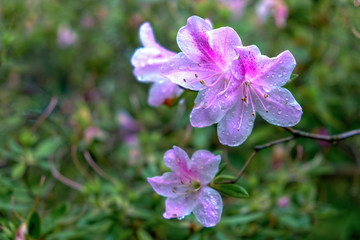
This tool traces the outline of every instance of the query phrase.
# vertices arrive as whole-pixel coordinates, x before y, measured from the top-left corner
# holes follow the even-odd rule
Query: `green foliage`
[[[228,7],[215,0],[168,0],[42,1],[6,0],[1,2],[0,25],[0,240],[15,239],[16,234],[26,233],[25,239],[67,240],[80,239],[249,239],[358,239],[360,235],[359,137],[352,138],[333,146],[308,139],[299,139],[258,152],[236,185],[219,183],[233,180],[251,153],[254,146],[287,136],[288,132],[266,123],[258,116],[252,135],[244,144],[236,148],[228,148],[219,144],[215,126],[200,129],[190,128],[189,116],[197,93],[187,92],[170,107],[151,108],[147,104],[148,85],[139,83],[135,80],[129,60],[135,49],[139,47],[138,28],[143,21],[150,21],[159,42],[168,49],[178,52],[176,37],[178,29],[185,24],[188,17],[195,14],[211,19],[215,27],[230,26],[237,31],[245,45],[257,44],[263,54],[274,56],[289,48],[298,64],[287,87],[303,107],[304,114],[297,128],[312,132],[335,133],[360,128],[360,80],[360,40],[356,34],[360,29],[359,10],[351,1],[309,1],[287,0],[289,14],[286,28],[277,29],[271,17],[261,26],[255,12],[257,1],[250,1],[241,18],[237,18]],[[165,152],[174,145],[182,146],[190,153],[203,148],[222,155],[222,168],[211,186],[223,193],[224,207],[221,222],[214,228],[204,229],[191,214],[183,220],[166,220],[161,216],[165,209],[163,198],[154,193],[146,179],[168,171],[162,160]],[[74,44],[60,44],[58,34],[63,28],[72,30],[78,36]],[[120,111],[127,111],[137,126],[133,129],[119,121]],[[54,96],[58,101],[54,109],[47,109]],[[86,150],[91,154],[92,162],[84,157]]]

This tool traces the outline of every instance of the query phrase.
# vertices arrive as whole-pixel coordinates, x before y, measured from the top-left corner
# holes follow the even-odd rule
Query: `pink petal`
[[[153,178],[147,178],[148,181],[153,188],[156,193],[162,196],[174,198],[185,194],[185,193],[189,188],[189,186],[181,183],[180,179],[175,174],[171,172],[166,172],[168,173],[165,173],[161,176],[151,177]]]
[[[204,226],[207,227],[212,227],[214,226],[220,221],[223,207],[223,202],[220,194],[215,190],[209,187],[206,186],[202,188],[195,206],[194,207],[193,212],[198,221]]]
[[[273,88],[270,92],[266,92],[260,88],[257,90],[261,93],[256,95],[258,96],[253,97],[255,107],[257,112],[268,122],[275,125],[284,127],[288,127],[296,125],[300,121],[302,114],[302,109],[301,107],[292,95],[287,89],[279,87],[280,88]],[[268,96],[265,99],[264,95]]]
[[[212,50],[211,49],[208,42],[208,37],[206,32],[212,29],[212,26],[205,20],[197,16],[193,16],[187,19],[187,25],[183,27],[178,31],[177,40],[178,45],[181,50],[188,58],[197,63],[210,60],[208,51]]]
[[[170,100],[174,99],[179,96],[182,92],[183,90],[177,85],[173,83],[169,80],[168,79],[164,79],[164,80],[157,82],[156,82],[151,86],[149,94],[148,101],[149,105],[152,106],[156,107],[162,105],[166,100]]]
[[[251,104],[247,104],[240,100],[239,102],[233,106],[233,108],[229,110],[222,120],[218,124],[217,131],[220,143],[224,145],[233,146],[237,146],[243,143],[251,133],[255,119],[255,116],[253,116],[253,110]]]
[[[219,165],[221,161],[221,156],[219,155],[215,155],[210,152],[206,150],[198,150],[192,155],[191,162],[191,170],[197,175],[197,179],[200,180],[201,185],[206,185],[211,182],[211,181],[215,176],[218,171]]]
[[[238,58],[232,62],[231,67],[231,71],[237,79],[241,80],[245,74],[245,76],[244,80],[249,80],[251,81],[254,77],[255,79],[261,70],[261,66],[258,64],[261,59],[261,54],[257,46],[253,45],[250,46],[236,47],[235,48],[236,53],[237,51],[238,57]]]
[[[139,37],[142,44],[145,47],[155,48],[159,46],[160,45],[156,42],[155,37],[152,28],[149,22],[144,22],[139,28]]]
[[[195,127],[205,127],[219,122],[230,108],[234,105],[237,100],[237,96],[239,81],[232,81],[228,84],[225,82],[220,82],[213,87],[202,90],[199,92],[195,100],[195,106],[191,113],[190,117],[191,125]]]
[[[164,48],[156,42],[156,40],[151,26],[149,22],[145,22],[140,26],[139,31],[139,37],[142,44],[145,48],[155,48],[161,51],[163,55],[174,55],[174,53]]]
[[[160,74],[160,70],[163,63],[167,62],[171,57],[163,54],[159,49],[153,48],[141,48],[136,50],[131,59],[131,64],[135,67],[133,73],[137,77],[138,81],[145,82],[156,82],[165,78]]]
[[[192,174],[189,169],[190,164],[190,160],[186,152],[182,149],[176,146],[173,146],[173,149],[168,150],[165,154],[164,157],[164,162],[166,166],[170,168],[173,172],[175,174],[182,180],[188,181],[186,180],[190,179],[193,179]]]
[[[208,32],[210,46],[215,53],[216,58],[222,60],[220,61],[224,63],[223,68],[227,68],[232,61],[233,61],[237,54],[235,50],[234,51],[234,47],[242,45],[241,40],[237,33],[232,28],[228,27],[223,27],[218,29],[212,30]]]
[[[194,193],[191,192],[189,195],[182,195],[175,198],[168,198],[166,201],[166,210],[163,215],[163,217],[167,219],[174,218],[180,218],[180,219],[187,215],[189,215],[193,210],[199,194],[198,192]]]
[[[260,63],[259,63],[262,67],[257,76],[253,81],[255,83],[263,86],[268,88],[279,87],[284,85],[290,80],[291,74],[295,67],[296,63],[295,59],[292,54],[288,51],[284,51],[274,58],[269,58],[263,55]]]
[[[179,53],[162,66],[162,74],[169,78],[173,82],[187,89],[194,90],[198,91],[206,88],[207,85],[211,85],[213,83],[218,79],[221,74],[221,70],[220,70],[212,64],[199,64],[191,60],[183,53]]]

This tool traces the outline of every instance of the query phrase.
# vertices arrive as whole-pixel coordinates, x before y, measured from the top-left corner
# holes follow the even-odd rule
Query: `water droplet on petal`
[[[179,220],[182,220],[186,217],[184,216],[176,218]]]
[[[282,110],[279,108],[277,112],[279,115],[282,113]]]

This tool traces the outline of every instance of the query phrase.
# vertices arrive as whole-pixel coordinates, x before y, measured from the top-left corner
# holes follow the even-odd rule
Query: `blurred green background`
[[[214,228],[202,228],[191,214],[182,221],[162,219],[165,198],[158,196],[146,181],[146,177],[158,176],[169,170],[163,164],[163,153],[174,145],[184,147],[189,154],[198,149],[206,149],[222,155],[226,174],[236,175],[256,145],[287,136],[287,132],[266,122],[258,117],[252,134],[243,145],[233,148],[220,145],[216,135],[216,126],[199,129],[191,128],[188,117],[197,93],[189,93],[177,106],[152,108],[147,105],[147,93],[149,85],[137,83],[129,59],[136,48],[140,47],[138,28],[143,21],[151,22],[158,41],[165,47],[175,52],[179,51],[175,40],[178,29],[186,24],[186,19],[194,14],[211,20],[215,27],[230,26],[237,31],[245,45],[257,45],[264,54],[272,57],[287,49],[291,51],[297,61],[295,72],[299,77],[286,85],[303,108],[304,114],[296,128],[311,132],[334,134],[360,127],[360,16],[360,8],[355,7],[352,0],[285,0],[289,10],[286,27],[278,29],[272,15],[261,25],[256,10],[259,0],[249,1],[241,16],[222,1],[208,0],[177,1],[155,0],[2,0],[0,6],[0,239],[46,239],[194,239],[360,239],[360,137],[350,138],[334,146],[309,139],[300,139],[265,150],[256,155],[240,181],[250,194],[250,199],[237,199],[224,196],[224,208],[221,222]],[[28,234],[21,236],[27,227]]]

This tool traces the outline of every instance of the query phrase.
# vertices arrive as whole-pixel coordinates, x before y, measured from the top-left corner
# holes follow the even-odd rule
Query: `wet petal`
[[[207,85],[210,85],[216,81],[221,76],[221,72],[218,68],[213,65],[205,64],[199,64],[190,60],[184,53],[180,53],[172,58],[162,66],[162,74],[167,77],[173,82],[187,89],[199,91],[200,90],[205,89]]]
[[[180,95],[183,90],[177,85],[173,83],[169,80],[164,77],[163,76],[164,80],[156,82],[151,86],[149,94],[148,101],[149,105],[152,106],[156,107],[162,105],[166,100],[170,100],[174,99]]]
[[[165,78],[161,75],[160,71],[162,64],[168,61],[171,57],[175,55],[174,52],[172,56],[164,55],[159,49],[153,48],[139,48],[135,52],[131,58],[131,64],[135,67],[133,73],[137,77],[138,81],[145,82],[157,82]]]
[[[147,178],[148,181],[153,188],[156,193],[162,196],[174,198],[184,194],[189,188],[189,186],[181,183],[180,179],[175,174],[171,172],[166,172],[168,173],[165,173],[161,176],[151,177],[153,178]]]
[[[263,86],[269,88],[279,87],[284,85],[290,80],[291,74],[295,67],[296,62],[292,54],[288,51],[284,51],[274,58],[269,58],[266,56],[262,56],[262,59],[259,64],[262,66],[259,72],[257,77],[252,81],[255,83]]]
[[[190,214],[193,210],[197,199],[199,195],[197,191],[196,193],[191,193],[187,195],[182,195],[175,198],[168,198],[166,201],[166,212],[164,212],[163,217],[167,219],[174,218],[182,218],[185,216]]]
[[[266,92],[260,88],[257,89],[261,93],[256,95],[258,97],[253,97],[256,110],[262,117],[264,119],[268,122],[275,125],[284,127],[288,127],[296,125],[300,121],[302,114],[302,108],[290,92],[290,91],[284,88],[276,88],[270,91],[271,92]]]
[[[205,20],[197,16],[193,16],[187,19],[187,25],[181,28],[178,32],[177,38],[177,42],[179,47],[186,56],[193,61],[198,63],[204,61],[206,62],[211,60],[208,52],[211,51],[208,41],[208,36],[206,32],[212,29],[212,26]]]
[[[212,30],[208,32],[210,48],[211,47],[215,53],[216,58],[220,62],[222,62],[224,68],[228,67],[231,62],[233,61],[237,54],[234,49],[235,46],[240,46],[242,45],[241,40],[237,33],[232,28],[228,27],[223,27],[221,28]]]
[[[219,155],[215,155],[210,152],[206,150],[198,150],[192,155],[191,162],[191,170],[197,175],[197,179],[200,180],[201,185],[206,185],[211,182],[211,181],[215,176],[218,171],[219,165],[221,161],[221,156]]]
[[[238,81],[231,81],[228,85],[224,80],[215,85],[214,87],[205,89],[199,92],[195,100],[195,106],[190,115],[191,125],[195,127],[205,127],[219,122],[230,108],[234,105],[237,100]]]
[[[260,70],[261,72],[261,66],[259,66],[259,60],[261,60],[261,55],[260,51],[257,46],[253,45],[249,46],[245,46],[235,47],[235,51],[237,52],[238,56],[238,58],[233,62],[231,66],[231,70],[235,77],[240,80],[245,76],[246,80],[250,80],[257,76],[259,72]]]
[[[233,108],[228,111],[224,117],[218,124],[217,131],[220,143],[224,145],[233,146],[237,146],[243,143],[251,133],[255,120],[255,116],[252,115],[253,111],[250,103],[248,104],[240,101],[232,107]]]
[[[173,149],[168,150],[165,154],[164,157],[164,162],[166,166],[170,168],[173,172],[175,174],[180,178],[183,180],[192,179],[192,175],[189,169],[190,164],[190,160],[186,152],[182,149],[176,146],[173,146]]]
[[[209,187],[206,186],[202,188],[195,206],[194,207],[193,212],[198,221],[204,226],[207,227],[212,227],[214,226],[220,221],[223,207],[223,202],[220,194],[215,190]]]

